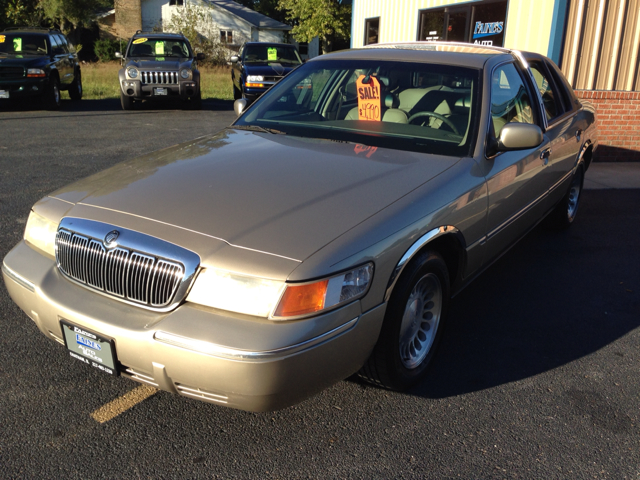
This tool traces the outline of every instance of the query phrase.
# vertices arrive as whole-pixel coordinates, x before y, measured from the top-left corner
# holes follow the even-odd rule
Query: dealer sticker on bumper
[[[115,346],[114,341],[96,333],[74,325],[64,320],[60,320],[66,346],[69,352],[70,356],[91,366],[112,375],[118,375],[116,364]]]
[[[155,95],[167,95],[168,93],[166,88],[155,88],[154,91]]]

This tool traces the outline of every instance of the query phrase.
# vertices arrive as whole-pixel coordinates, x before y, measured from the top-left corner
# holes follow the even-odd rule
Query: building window
[[[169,6],[183,6],[184,4],[184,0],[170,0]]]
[[[220,42],[223,44],[233,44],[233,31],[231,30],[220,30]]]
[[[473,5],[430,9],[420,11],[417,39],[429,41],[467,42],[486,45],[503,46],[507,6],[507,0],[482,0]]]
[[[298,44],[298,50],[300,55],[308,55],[308,43],[304,42]]]
[[[364,45],[375,44],[379,43],[379,26],[380,18],[379,17],[375,18],[365,19],[365,32]]]

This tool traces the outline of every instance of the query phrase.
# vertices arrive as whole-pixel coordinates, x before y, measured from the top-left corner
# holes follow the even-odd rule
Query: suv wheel
[[[59,79],[55,76],[50,78],[45,91],[45,102],[47,109],[52,110],[56,110],[60,108],[61,102],[61,97]]]
[[[123,110],[132,110],[134,107],[134,100],[132,97],[125,95],[121,90],[121,105]]]
[[[69,91],[69,95],[72,100],[81,100],[83,93],[81,73],[80,70],[78,70],[73,82],[70,86]]]

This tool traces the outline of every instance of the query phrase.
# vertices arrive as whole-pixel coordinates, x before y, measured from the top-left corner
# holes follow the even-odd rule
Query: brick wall
[[[117,32],[117,35],[121,38],[127,39],[134,35],[136,31],[142,29],[141,0],[115,0],[114,4],[115,8],[115,20]]]
[[[598,116],[598,132],[599,146],[594,161],[640,161],[640,92],[576,90],[575,92],[578,98],[588,100],[595,106]]]

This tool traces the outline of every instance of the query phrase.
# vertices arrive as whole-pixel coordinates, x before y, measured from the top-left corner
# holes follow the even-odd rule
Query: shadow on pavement
[[[502,258],[479,277],[452,301],[448,323],[439,351],[425,381],[407,393],[428,398],[443,398],[481,390],[528,378],[561,366],[600,350],[640,326],[640,251],[636,242],[640,235],[640,190],[601,190],[585,192],[576,222],[568,231],[554,232],[539,226]],[[611,355],[624,355],[614,350]]]
[[[119,99],[83,100],[77,101],[73,101],[63,98],[60,110],[50,111],[45,109],[42,101],[35,99],[29,99],[5,101],[0,104],[0,115],[5,112],[45,112],[50,115],[63,113],[84,112],[100,112],[117,111],[125,113],[146,112],[174,110],[195,111],[190,109],[188,103],[184,103],[179,100],[165,100],[157,102],[146,101],[141,104],[136,104],[134,110],[125,112],[122,109]],[[233,101],[220,99],[207,99],[202,101],[202,111],[233,111]]]

